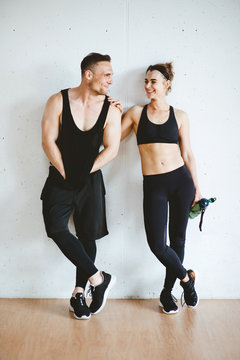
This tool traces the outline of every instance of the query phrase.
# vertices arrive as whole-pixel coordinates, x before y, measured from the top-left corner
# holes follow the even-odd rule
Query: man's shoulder
[[[47,101],[47,107],[50,108],[55,108],[60,110],[62,109],[63,99],[62,101],[62,96],[61,92],[57,92],[59,93],[56,93],[50,96]]]
[[[53,116],[55,116],[55,114],[58,118],[60,116],[62,112],[63,104],[61,93],[60,92],[50,96],[47,101],[46,104],[44,111],[43,117],[43,121],[47,120]]]
[[[48,98],[48,102],[55,103],[62,101],[62,95],[60,90],[58,93],[53,94]]]
[[[121,113],[119,109],[114,105],[110,103],[109,106],[108,113],[108,117],[111,117],[113,114],[113,116],[117,116],[121,117]]]

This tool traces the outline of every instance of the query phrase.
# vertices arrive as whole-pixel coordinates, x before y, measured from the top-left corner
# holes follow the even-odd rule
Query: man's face
[[[106,95],[112,82],[113,71],[110,62],[106,61],[102,61],[97,63],[94,67],[92,74],[93,74],[92,78],[89,84],[90,88],[94,91],[100,95]]]

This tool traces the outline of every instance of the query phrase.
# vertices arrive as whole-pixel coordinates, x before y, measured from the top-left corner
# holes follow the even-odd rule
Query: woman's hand
[[[123,105],[120,101],[120,100],[114,98],[109,96],[108,99],[111,105],[112,105],[118,108],[122,116],[123,110]]]
[[[196,203],[203,198],[202,197],[202,196],[199,189],[196,189],[195,194],[194,200],[192,206],[192,208],[195,204]]]

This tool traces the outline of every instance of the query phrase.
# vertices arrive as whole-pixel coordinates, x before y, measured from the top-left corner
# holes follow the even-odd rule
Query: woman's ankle
[[[96,286],[100,285],[103,281],[103,277],[101,272],[99,270],[98,272],[94,274],[94,275],[89,278],[89,280],[91,284],[91,285]]]

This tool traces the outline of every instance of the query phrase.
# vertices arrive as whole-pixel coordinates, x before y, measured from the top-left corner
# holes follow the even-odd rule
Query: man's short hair
[[[106,61],[110,62],[111,61],[111,57],[108,55],[103,55],[99,53],[90,53],[82,60],[81,65],[81,70],[82,76],[83,76],[86,70],[90,70],[94,72],[94,68],[98,62],[102,61]]]

